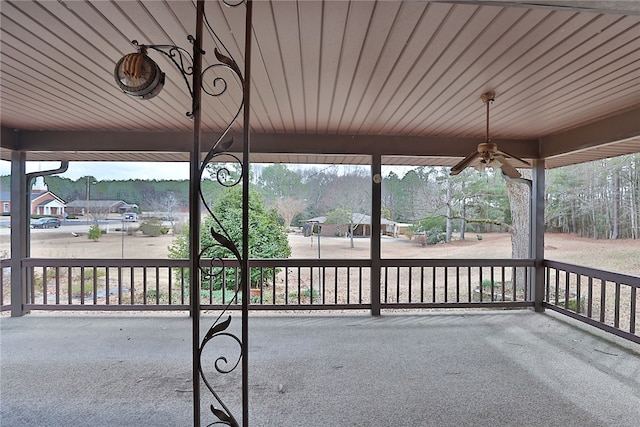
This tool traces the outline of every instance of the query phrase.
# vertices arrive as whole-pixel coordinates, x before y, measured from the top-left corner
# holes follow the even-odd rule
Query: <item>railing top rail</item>
[[[35,267],[39,266],[54,267],[130,267],[153,267],[157,266],[168,267],[189,267],[189,260],[185,259],[134,259],[130,258],[120,259],[99,259],[95,258],[91,259],[69,258],[64,259],[56,258],[24,258],[21,263],[27,267]]]
[[[145,267],[163,266],[168,267],[189,267],[189,259],[136,259],[130,258],[122,259],[118,258],[114,259],[56,258],[23,258],[23,265],[28,267],[35,266],[48,266],[53,267],[57,266],[98,267],[126,267],[130,266]],[[381,260],[381,266],[445,267],[529,267],[534,265],[535,261],[530,259],[395,259],[386,258]],[[250,266],[257,267],[371,267],[371,259],[323,259],[249,259]],[[237,260],[202,259],[201,265],[206,265],[235,267],[239,266]]]
[[[389,266],[439,267],[523,267],[532,267],[536,264],[534,259],[446,259],[439,259],[435,258],[425,259],[388,259],[381,259],[381,265],[384,267]]]
[[[553,268],[591,277],[613,282],[622,283],[636,288],[640,288],[640,276],[614,272],[593,268],[575,265],[562,262],[544,259],[543,266]]]

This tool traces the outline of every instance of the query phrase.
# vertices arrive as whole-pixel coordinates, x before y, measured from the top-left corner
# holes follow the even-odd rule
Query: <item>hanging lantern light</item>
[[[154,61],[146,55],[146,49],[141,48],[139,52],[128,54],[121,58],[117,63],[115,68],[114,75],[116,81],[121,90],[129,95],[143,99],[150,99],[156,96],[160,92],[164,85],[165,79],[165,75]]]

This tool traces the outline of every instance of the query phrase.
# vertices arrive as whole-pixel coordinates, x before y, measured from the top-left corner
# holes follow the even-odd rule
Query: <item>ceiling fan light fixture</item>
[[[160,69],[156,62],[147,56],[143,49],[140,52],[127,54],[118,61],[115,68],[114,73],[115,80],[122,91],[128,95],[142,99],[150,99],[156,96],[162,90],[165,80],[165,75]]]
[[[476,151],[470,154],[451,168],[450,175],[458,175],[461,171],[467,167],[473,167],[479,171],[483,171],[488,167],[494,169],[501,169],[503,173],[512,178],[519,178],[522,176],[507,159],[512,159],[522,165],[529,166],[531,165],[527,162],[498,149],[497,144],[491,142],[489,130],[489,104],[495,101],[495,92],[491,91],[481,95],[481,99],[486,107],[486,137],[485,142],[478,144]]]

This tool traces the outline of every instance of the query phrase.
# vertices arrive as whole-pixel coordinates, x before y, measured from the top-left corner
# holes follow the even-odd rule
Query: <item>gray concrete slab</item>
[[[261,426],[638,426],[640,418],[640,347],[552,315],[521,311],[438,312],[385,314],[377,319],[366,314],[252,314],[250,318],[250,425]],[[105,315],[33,314],[23,318],[0,318],[1,390],[1,426],[192,426],[191,359],[191,322],[184,314],[127,313]],[[240,418],[240,372],[223,376],[209,376],[225,401]],[[204,354],[208,371],[217,356],[234,354],[233,340],[221,340]],[[204,389],[202,401],[204,426],[214,420],[207,412],[211,399]],[[234,313],[231,330],[240,331],[239,313]],[[215,317],[204,314],[202,335]]]

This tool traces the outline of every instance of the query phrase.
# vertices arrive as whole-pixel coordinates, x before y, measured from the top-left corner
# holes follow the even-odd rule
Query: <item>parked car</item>
[[[60,220],[57,218],[53,218],[47,217],[49,218],[43,218],[37,219],[31,222],[31,228],[58,228],[61,224]]]

